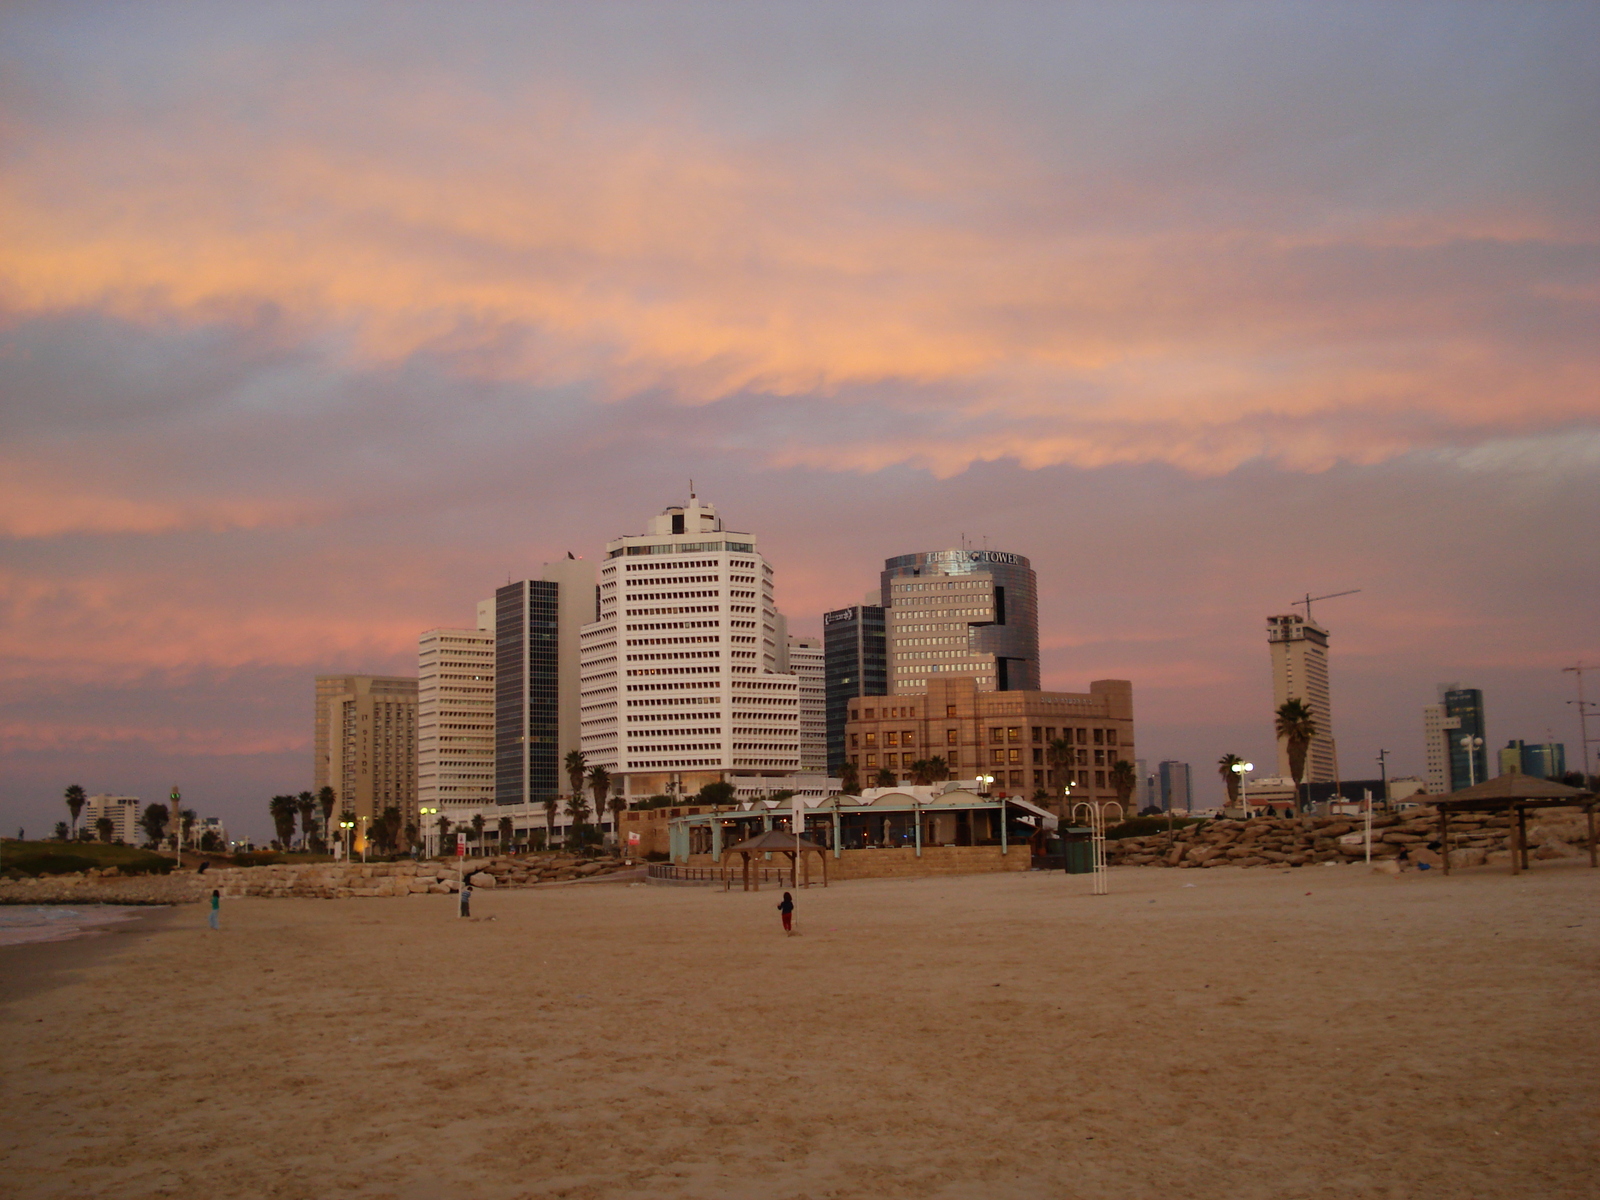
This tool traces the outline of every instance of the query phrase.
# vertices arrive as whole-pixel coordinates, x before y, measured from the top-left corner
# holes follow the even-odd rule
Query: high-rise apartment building
[[[314,791],[330,785],[335,791],[340,811],[354,813],[357,823],[354,847],[363,846],[366,823],[392,806],[401,813],[402,825],[418,825],[416,755],[418,682],[416,678],[361,675],[318,675],[316,681],[314,736]]]
[[[111,821],[111,841],[135,846],[145,840],[140,822],[143,811],[138,797],[109,794],[97,794],[86,797],[84,809],[80,817],[79,828],[88,830],[98,839],[100,835],[97,824],[102,817]],[[169,820],[168,834],[172,833]]]
[[[1027,558],[1006,552],[962,549],[918,553],[887,559],[881,577],[882,602],[887,612],[888,694],[907,694],[925,691],[930,682],[944,675],[966,675],[975,678],[980,691],[1037,691],[1040,687],[1036,577]]]
[[[824,651],[822,638],[789,634],[787,638],[787,660],[784,670],[798,679],[799,747],[800,771],[810,773],[826,772],[827,765],[827,732],[825,690]]]
[[[418,672],[417,793],[419,808],[430,808],[457,824],[470,820],[472,814],[495,801],[495,601],[479,602],[475,628],[437,628],[419,636]]]
[[[863,786],[870,786],[882,770],[899,782],[910,782],[916,761],[943,758],[951,778],[972,780],[980,775],[993,776],[992,790],[1009,795],[1038,798],[1059,813],[1061,805],[1060,785],[1072,783],[1072,801],[1110,801],[1118,798],[1112,773],[1117,761],[1135,762],[1132,685],[1124,680],[1092,681],[1088,693],[993,691],[980,688],[973,676],[953,676],[932,680],[924,693],[865,696],[848,702],[846,761],[856,765]],[[1055,768],[1048,760],[1050,744],[1060,738],[1072,748],[1074,762]]]
[[[1290,700],[1299,699],[1310,710],[1318,732],[1308,747],[1304,778],[1305,782],[1333,782],[1336,777],[1329,680],[1328,633],[1323,627],[1296,613],[1267,617],[1268,640],[1273,672],[1274,711]],[[1278,738],[1278,775],[1291,778],[1287,740]]]
[[[885,610],[881,605],[862,605],[826,612],[823,617],[826,723],[826,759],[828,773],[836,775],[846,760],[846,730],[850,701],[865,695],[882,696],[888,692],[885,634]]]
[[[541,578],[514,582],[497,589],[495,600],[495,799],[498,805],[537,805],[569,789],[564,767],[565,755],[582,747],[581,702],[581,636],[584,626],[595,620],[597,600],[594,563],[572,556],[544,566]]]
[[[1429,795],[1442,795],[1451,791],[1449,746],[1447,740],[1447,732],[1459,725],[1448,717],[1443,702],[1423,707],[1424,743],[1424,775]]]
[[[689,794],[710,782],[792,775],[800,769],[800,684],[796,676],[779,670],[788,648],[774,599],[774,572],[757,549],[755,535],[725,531],[714,507],[691,495],[686,505],[671,507],[649,521],[646,532],[609,541],[600,579],[598,619],[582,630],[582,741],[588,761],[625,780],[625,795]]]
[[[1161,808],[1163,812],[1186,813],[1193,810],[1192,782],[1189,764],[1169,759],[1158,764],[1158,782]]]

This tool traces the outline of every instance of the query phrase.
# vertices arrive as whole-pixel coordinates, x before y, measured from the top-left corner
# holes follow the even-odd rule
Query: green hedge
[[[7,840],[0,848],[0,866],[6,873],[33,876],[64,874],[113,867],[127,874],[168,874],[174,866],[173,858],[130,846],[56,841],[20,842]]]

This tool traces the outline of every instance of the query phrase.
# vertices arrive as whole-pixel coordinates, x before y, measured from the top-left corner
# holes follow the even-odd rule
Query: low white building
[[[109,818],[112,823],[111,842],[121,841],[131,845],[139,844],[143,839],[143,832],[138,823],[143,810],[139,797],[108,794],[98,794],[87,797],[79,825],[80,829],[87,829],[97,840],[99,836],[97,824],[101,817]]]

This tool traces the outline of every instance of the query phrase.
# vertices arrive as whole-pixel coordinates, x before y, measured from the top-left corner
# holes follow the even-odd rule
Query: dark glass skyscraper
[[[560,713],[559,630],[560,586],[557,582],[524,580],[496,590],[496,626],[495,794],[498,805],[537,803],[560,792],[562,779]]]
[[[1474,688],[1459,688],[1445,691],[1443,698],[1446,719],[1446,731],[1451,791],[1459,790],[1490,779],[1488,744],[1482,690]],[[1482,738],[1482,744],[1468,748],[1461,744],[1463,738]]]
[[[837,775],[845,760],[845,727],[850,699],[865,695],[883,695],[887,689],[885,630],[885,611],[882,606],[860,605],[825,613],[823,619],[827,763],[829,773]]]

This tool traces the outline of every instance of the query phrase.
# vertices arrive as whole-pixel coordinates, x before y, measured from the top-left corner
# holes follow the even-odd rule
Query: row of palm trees
[[[1306,762],[1310,745],[1320,732],[1313,713],[1301,699],[1290,699],[1275,711],[1275,735],[1285,742],[1291,775],[1295,783],[1297,807],[1304,808],[1303,789]],[[1235,769],[1235,765],[1244,761],[1239,755],[1228,752],[1218,760],[1218,773],[1223,778],[1230,806],[1237,807],[1240,803],[1243,774]]]
[[[327,847],[326,831],[331,828],[333,812],[337,804],[337,794],[331,786],[324,786],[318,793],[306,792],[273,796],[269,802],[269,812],[279,844],[286,850],[292,848],[296,839],[296,824],[298,818],[300,850],[308,850]]]

